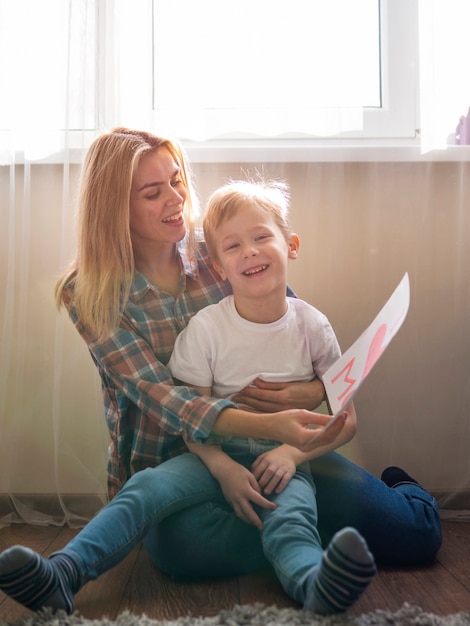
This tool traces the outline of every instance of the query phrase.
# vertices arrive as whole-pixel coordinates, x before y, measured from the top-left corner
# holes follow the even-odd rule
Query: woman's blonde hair
[[[207,248],[213,262],[218,262],[217,253],[217,231],[222,224],[235,215],[242,206],[252,205],[271,215],[288,242],[292,232],[288,218],[290,202],[290,197],[287,184],[283,182],[273,180],[253,181],[236,180],[229,182],[212,193],[208,201],[203,220],[204,236]]]
[[[57,281],[55,289],[56,304],[60,308],[69,297],[80,320],[98,337],[108,336],[119,324],[122,312],[126,304],[133,279],[135,267],[130,231],[130,198],[133,176],[142,156],[163,148],[169,152],[181,168],[181,177],[188,191],[184,212],[188,232],[187,237],[190,251],[194,251],[195,201],[190,171],[181,148],[174,142],[146,132],[119,127],[96,138],[87,152],[82,171],[79,198],[79,218],[78,249],[76,259]],[[73,292],[68,289],[73,284]]]

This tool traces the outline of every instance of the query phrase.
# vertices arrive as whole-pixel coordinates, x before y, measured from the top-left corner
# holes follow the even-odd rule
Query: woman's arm
[[[201,443],[210,436],[214,425],[222,409],[235,406],[233,402],[223,399],[217,399],[202,395],[197,390],[184,386],[176,386],[168,367],[157,358],[154,345],[150,344],[150,338],[140,335],[130,319],[123,315],[120,327],[107,339],[99,340],[79,321],[73,308],[68,312],[82,338],[86,343],[99,372],[106,390],[118,403],[117,394],[121,393],[163,431],[170,435],[178,436]],[[156,337],[155,344],[160,340]]]
[[[72,308],[69,313],[78,331],[86,343],[106,387],[111,390],[118,390],[140,409],[164,431],[171,435],[177,435],[202,444],[210,435],[229,436],[238,436],[275,439],[309,451],[312,438],[312,425],[325,426],[328,422],[328,417],[305,410],[297,409],[266,414],[237,409],[231,400],[217,399],[202,395],[196,390],[183,386],[176,386],[169,370],[156,356],[153,347],[135,329],[128,318],[124,317],[119,328],[107,340],[97,340],[77,318]]]
[[[319,456],[331,446],[333,450],[340,445],[334,443],[339,434],[344,426],[345,419],[338,419],[332,427],[327,429],[323,428],[331,422],[333,416],[308,411],[303,409],[294,409],[272,413],[262,414],[229,407],[222,410],[213,427],[214,434],[225,436],[248,436],[257,439],[272,439],[289,444],[303,451]],[[249,430],[251,434],[246,434]],[[318,452],[321,448],[322,452]]]
[[[258,378],[254,381],[252,385],[245,388],[233,397],[236,402],[240,404],[246,405],[257,411],[264,412],[275,412],[287,409],[298,408],[302,408],[314,411],[325,399],[325,390],[322,382],[318,377],[309,382],[296,382],[276,383],[264,381]]]

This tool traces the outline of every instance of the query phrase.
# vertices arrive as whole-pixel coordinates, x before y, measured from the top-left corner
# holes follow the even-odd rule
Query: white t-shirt
[[[275,322],[264,324],[250,322],[241,317],[236,310],[233,296],[228,296],[216,304],[208,306],[198,312],[190,321],[188,325],[178,336],[168,365],[174,377],[188,384],[207,387],[211,386],[213,395],[227,398],[253,382],[258,377],[270,382],[310,381],[315,377],[321,377],[341,354],[336,336],[326,316],[303,300],[296,298],[287,298],[288,308],[284,316]]]

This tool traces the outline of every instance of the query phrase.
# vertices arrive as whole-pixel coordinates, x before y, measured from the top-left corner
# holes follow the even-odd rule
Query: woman
[[[147,133],[118,128],[97,138],[89,150],[84,165],[80,199],[80,233],[77,259],[55,287],[58,304],[65,304],[76,327],[87,344],[102,379],[106,420],[110,433],[108,484],[111,501],[63,551],[46,560],[25,548],[14,547],[0,555],[0,588],[30,608],[49,607],[73,611],[73,596],[83,584],[118,563],[141,538],[155,563],[174,578],[183,579],[247,573],[266,564],[256,528],[241,522],[217,494],[217,489],[199,492],[199,460],[186,452],[184,438],[201,443],[209,437],[236,435],[275,439],[323,454],[311,463],[315,480],[322,538],[327,543],[338,529],[352,525],[364,536],[377,561],[392,563],[419,563],[432,559],[441,543],[439,516],[435,500],[401,469],[388,468],[381,481],[332,451],[344,421],[312,438],[311,425],[324,426],[330,418],[305,410],[315,408],[325,395],[320,381],[274,385],[259,382],[236,398],[258,410],[266,407],[271,413],[255,413],[238,409],[231,401],[205,397],[186,387],[176,387],[166,366],[177,334],[197,310],[229,294],[229,285],[216,276],[203,245],[195,237],[193,200],[189,170],[177,145]],[[167,496],[172,505],[162,513],[159,508]],[[261,495],[257,504],[268,506]]]

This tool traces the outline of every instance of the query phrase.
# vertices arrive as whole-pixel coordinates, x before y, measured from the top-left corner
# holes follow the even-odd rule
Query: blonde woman
[[[323,400],[324,390],[318,381],[276,384],[257,381],[234,399],[261,412],[241,411],[232,400],[211,398],[174,383],[167,365],[176,337],[198,310],[223,298],[231,289],[212,267],[204,245],[196,237],[194,199],[189,168],[178,145],[145,132],[119,128],[97,138],[88,151],[84,164],[79,202],[80,216],[79,244],[76,259],[57,284],[56,295],[59,306],[63,304],[90,351],[102,381],[105,416],[110,434],[108,473],[109,504],[61,551],[47,559],[19,545],[0,554],[0,589],[33,610],[45,607],[74,611],[74,594],[86,583],[119,562],[142,539],[153,561],[177,580],[248,573],[266,564],[256,528],[240,520],[226,504],[218,485],[197,457],[188,453],[184,440],[202,443],[210,437],[235,435],[282,441],[306,450],[329,445],[341,434],[342,422],[319,435],[312,445],[311,425],[324,426],[329,418],[311,411]],[[341,527],[352,525],[360,531],[378,561],[419,563],[432,558],[440,545],[439,515],[433,498],[403,472],[386,477],[392,488],[334,452],[314,460],[318,504],[326,542]],[[254,504],[271,506],[261,493]],[[403,479],[410,488],[401,493]]]

